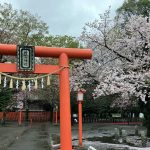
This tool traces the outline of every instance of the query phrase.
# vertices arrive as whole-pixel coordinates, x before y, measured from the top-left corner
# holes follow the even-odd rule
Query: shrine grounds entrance
[[[0,63],[0,72],[3,73],[22,73],[27,74],[25,73],[40,74],[48,74],[53,73],[58,70],[60,69],[60,71],[56,73],[59,75],[60,93],[60,140],[61,150],[72,150],[72,145],[71,126],[71,119],[70,100],[70,94],[69,75],[69,58],[86,59],[91,59],[92,55],[92,50],[88,49],[67,48],[54,48],[49,47],[35,46],[35,57],[46,57],[59,58],[59,65],[45,65],[35,64],[35,68],[34,71],[30,72],[22,71],[21,72],[17,70],[17,64],[10,64]],[[0,55],[7,55],[16,56],[17,54],[17,46],[15,45],[0,44]]]

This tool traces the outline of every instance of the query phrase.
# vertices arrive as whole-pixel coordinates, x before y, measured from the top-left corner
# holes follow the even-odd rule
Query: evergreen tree
[[[148,0],[125,0],[121,7],[117,9],[117,16],[122,16],[125,21],[127,21],[129,17],[131,17],[133,15],[141,15],[145,17],[149,17],[150,9],[150,1]]]
[[[7,106],[10,104],[12,97],[12,93],[13,95],[12,89],[6,88],[4,88],[0,87],[0,111],[6,111]]]

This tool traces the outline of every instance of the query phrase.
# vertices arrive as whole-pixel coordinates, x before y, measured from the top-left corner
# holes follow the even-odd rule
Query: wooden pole
[[[20,108],[19,115],[19,119],[18,121],[19,127],[22,123],[22,110]]]
[[[67,54],[63,53],[62,53],[59,58],[59,65],[62,66],[68,67],[68,68],[63,69],[60,73],[60,149],[63,150],[72,150],[72,146],[71,123],[71,119],[70,102],[70,92],[69,77],[69,73],[68,58]]]
[[[55,120],[56,126],[58,122],[57,118],[58,114],[57,116],[57,109],[56,112],[56,119]]]
[[[53,124],[55,124],[55,111],[53,109]]]
[[[82,101],[78,101],[78,123],[79,121],[78,125],[79,129],[78,130],[79,142],[79,146],[82,147]]]

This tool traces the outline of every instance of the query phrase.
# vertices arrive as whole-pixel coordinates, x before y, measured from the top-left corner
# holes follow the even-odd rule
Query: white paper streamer
[[[5,76],[4,81],[4,86],[2,87],[6,87],[7,83],[7,80]]]
[[[18,91],[19,85],[19,81],[17,79],[16,84],[16,88]]]
[[[31,83],[29,79],[28,84],[28,88],[30,92],[31,90]]]
[[[44,79],[42,77],[41,82],[41,86],[43,90],[44,87]]]

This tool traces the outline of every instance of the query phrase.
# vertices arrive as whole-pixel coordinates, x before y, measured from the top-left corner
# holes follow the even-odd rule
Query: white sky
[[[80,36],[80,34],[86,22],[92,21],[97,18],[98,18],[98,14],[102,14],[106,10],[107,10],[109,6],[111,6],[111,10],[112,18],[115,14],[115,10],[122,4],[124,0],[74,0],[0,0],[0,3],[5,3],[3,2],[11,3],[14,8],[19,9],[27,10],[31,12],[33,14],[38,14],[44,22],[46,22],[49,26],[49,28],[50,34],[57,35],[63,35]]]

